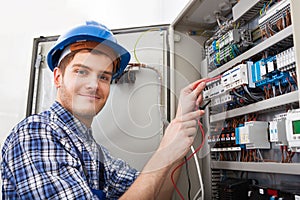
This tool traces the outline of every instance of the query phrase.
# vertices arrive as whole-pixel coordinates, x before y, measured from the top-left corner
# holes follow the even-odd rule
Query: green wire
[[[161,30],[158,28],[154,28],[150,29],[146,31],[145,31],[142,33],[140,35],[136,41],[134,47],[133,54],[134,52],[134,57],[137,63],[140,63],[139,59],[137,57],[136,50],[137,44],[138,44],[140,40],[144,35],[145,34],[152,31]]]

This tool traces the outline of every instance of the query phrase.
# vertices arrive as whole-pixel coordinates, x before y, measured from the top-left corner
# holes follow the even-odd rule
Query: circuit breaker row
[[[295,55],[295,51],[292,43],[288,42],[272,50],[267,50],[261,55],[261,59],[257,59],[257,56],[244,61],[234,66],[220,75],[218,80],[207,83],[207,87],[204,93],[204,100],[212,99],[210,106],[224,105],[223,110],[227,110],[232,109],[253,103],[259,101],[291,92],[297,90]],[[208,63],[208,71],[212,71],[235,58],[265,39],[270,37],[291,25],[290,6],[290,0],[279,1],[281,2],[270,1],[266,7],[261,9],[261,15],[257,20],[259,31],[250,31],[249,27],[245,25],[241,27],[236,26],[224,33],[213,36],[211,42],[206,48]]]
[[[230,103],[237,106],[243,103],[243,105],[253,103],[262,100],[288,93],[289,92],[297,90],[295,57],[294,47],[292,47],[275,55],[260,60],[255,62],[249,61],[240,64],[228,70],[218,77],[218,79],[207,83],[207,86],[203,93],[204,100],[212,99],[210,106],[215,106],[227,103]]]
[[[237,151],[242,149],[240,148],[249,149],[270,149],[271,147],[270,143],[273,143],[278,146],[287,146],[291,150],[295,152],[300,152],[300,109],[296,109],[294,110],[290,110],[286,113],[275,116],[273,120],[269,121],[247,121],[242,124],[238,124],[237,127],[223,128],[220,133],[208,136],[208,142],[211,146],[213,151]]]

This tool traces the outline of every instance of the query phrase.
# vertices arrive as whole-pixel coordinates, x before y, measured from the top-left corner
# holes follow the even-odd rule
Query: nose
[[[87,89],[92,90],[97,90],[98,88],[98,83],[99,85],[98,80],[98,79],[97,75],[91,75],[93,76],[89,76],[89,77],[86,84]]]

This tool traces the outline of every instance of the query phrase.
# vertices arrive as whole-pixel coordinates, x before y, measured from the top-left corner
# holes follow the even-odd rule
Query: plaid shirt
[[[134,181],[137,177],[139,173],[122,160],[112,158],[109,153],[104,147],[97,144],[91,136],[90,129],[86,128],[82,123],[67,111],[56,101],[49,110],[37,115],[33,115],[20,122],[12,131],[5,142],[2,151],[2,177],[3,181],[2,192],[3,199],[98,199],[92,193],[90,188],[99,189],[99,167],[101,164],[100,159],[104,160],[104,186],[103,190],[106,194],[106,199],[116,199],[122,195]],[[104,158],[98,158],[101,154]],[[83,160],[85,167],[81,165]],[[79,151],[82,155],[77,155]],[[99,154],[99,150],[103,152]]]

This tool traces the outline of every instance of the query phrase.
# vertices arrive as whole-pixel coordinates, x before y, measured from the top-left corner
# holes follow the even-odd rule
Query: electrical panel
[[[252,199],[259,198],[260,194],[256,194],[256,188],[266,188],[266,193],[260,196],[277,199],[299,199],[300,151],[300,119],[298,82],[300,81],[297,55],[300,38],[296,28],[298,21],[296,12],[300,9],[299,1],[291,0],[269,0],[207,1],[190,3],[174,23],[174,29],[193,40],[199,42],[199,47],[203,49],[195,59],[203,58],[199,64],[200,78],[210,77],[203,92],[203,100],[210,103],[206,111],[203,123],[207,130],[205,138],[210,154],[209,158],[205,157],[207,151],[198,154],[202,158],[206,176],[206,185],[210,185],[206,190],[207,199],[224,199],[224,191],[222,183],[231,178],[250,179],[255,180],[256,184],[250,183],[248,189],[248,198]],[[186,65],[184,69],[177,66],[183,62],[175,56],[175,69],[184,74],[192,74],[194,66]],[[179,49],[182,44],[176,40],[175,48]],[[286,188],[278,187],[281,185],[290,185]],[[186,55],[193,53],[186,49]],[[270,179],[270,174],[275,177]],[[295,187],[295,191],[289,192]]]

